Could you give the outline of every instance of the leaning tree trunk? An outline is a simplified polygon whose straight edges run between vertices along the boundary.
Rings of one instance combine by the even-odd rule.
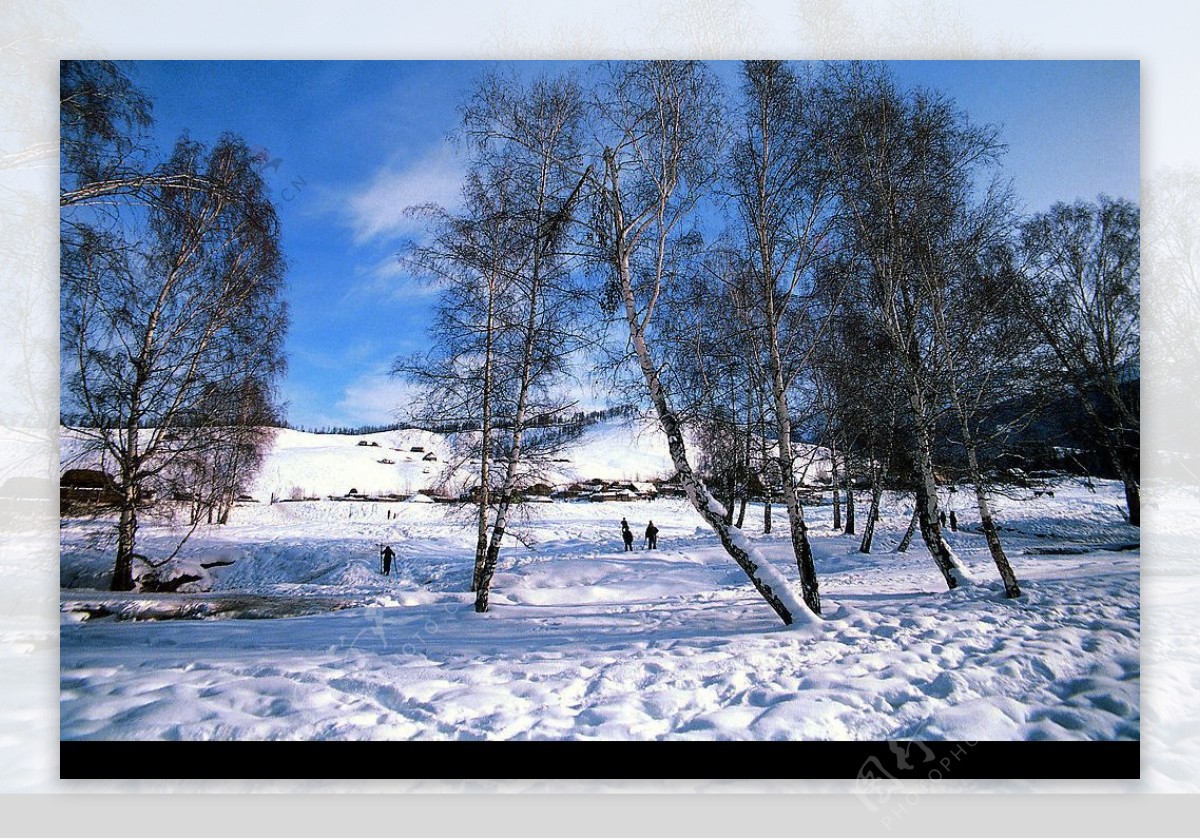
[[[991,553],[1005,587],[1005,597],[1012,598],[1020,596],[1021,592],[1016,575],[1004,551],[990,510],[985,491],[980,481],[976,467],[972,465],[973,479],[975,486],[976,498],[981,520],[981,526]],[[968,458],[975,460],[972,452]]]
[[[902,379],[910,409],[913,427],[911,459],[916,473],[915,502],[918,525],[927,548],[949,589],[973,582],[971,576],[942,536],[938,518],[939,511],[936,479],[933,463],[933,431],[931,427],[930,411],[926,403],[926,384],[921,375],[924,354],[930,351],[919,348],[915,335],[903,328],[899,305],[894,294],[895,277],[889,277],[887,285],[892,286],[885,294],[883,317],[884,327],[890,343],[904,369]]]
[[[920,531],[927,547],[949,589],[973,582],[971,576],[942,536],[939,520],[937,486],[932,454],[933,443],[923,383],[917,372],[920,362],[912,345],[902,337],[893,307],[892,316],[886,322],[893,346],[904,351],[907,370],[904,379],[914,427],[912,459],[916,469],[916,509]]]
[[[741,531],[724,523],[724,510],[692,470],[687,455],[680,424],[661,394],[661,390],[656,380],[650,389],[660,392],[659,398],[653,398],[661,427],[667,437],[668,449],[689,501],[705,521],[715,532],[723,547],[750,579],[756,589],[787,626],[811,614],[805,606],[796,600],[786,582],[747,541]]]
[[[860,545],[860,552],[867,554],[871,552],[876,525],[879,515],[879,510],[882,491],[881,469],[877,467],[872,469],[871,503],[868,518]]]
[[[606,209],[609,213],[613,265],[630,337],[649,396],[667,440],[669,454],[689,501],[703,519],[714,531],[725,550],[746,574],[757,591],[787,626],[799,621],[814,621],[818,618],[797,599],[784,578],[750,544],[741,531],[724,524],[724,510],[693,471],[688,456],[681,423],[670,405],[645,337],[646,324],[638,313],[630,261],[634,245],[626,238],[632,228],[625,218],[622,204],[619,173],[613,151],[605,150]],[[658,204],[660,268],[666,228],[661,217],[666,205],[665,200]],[[657,288],[652,294],[645,316],[648,322],[657,298]]]
[[[920,412],[914,411],[916,415],[916,461],[918,465],[918,481],[916,489],[916,506],[919,529],[930,553],[943,576],[949,589],[971,582],[971,578],[943,537],[940,528],[937,489],[933,466],[930,435],[923,413],[923,404]]]
[[[919,516],[914,504],[914,509],[910,518],[910,522],[902,539],[896,549],[896,552],[902,553],[907,551],[910,545],[917,528]]]
[[[661,427],[666,437],[671,460],[691,504],[716,534],[724,549],[746,574],[757,591],[787,626],[798,620],[813,620],[813,614],[795,598],[786,581],[749,543],[741,531],[724,524],[725,511],[694,472],[688,458],[681,424],[669,404],[639,321],[634,298],[628,257],[618,248],[619,259],[618,270],[627,323],[640,368]]]
[[[490,588],[508,521],[517,483],[527,413],[535,375],[535,349],[539,338],[538,325],[546,305],[542,294],[543,266],[554,232],[543,232],[546,219],[546,195],[547,173],[543,165],[535,228],[530,265],[528,295],[523,302],[528,307],[525,321],[519,385],[513,417],[510,442],[504,479],[500,489],[498,505],[476,594],[475,610],[478,614],[489,609]],[[584,181],[583,178],[559,210],[560,216],[567,212]],[[495,310],[489,300],[489,324]]]
[[[1004,585],[1006,598],[1016,598],[1021,593],[1015,573],[1005,553],[990,510],[978,458],[978,451],[966,405],[959,390],[954,352],[948,351],[945,356],[946,378],[950,400],[957,417],[967,458],[969,475],[974,487],[976,503],[980,516],[982,529],[990,552]],[[934,295],[933,306],[936,327],[943,341],[948,344],[948,330],[942,311],[940,297]],[[955,522],[955,513],[950,513],[953,529],[957,529]]]
[[[1021,592],[1016,575],[1005,553],[990,510],[978,460],[977,447],[964,409],[959,401],[957,389],[952,383],[952,396],[958,411],[963,440],[967,455],[970,476],[974,485],[977,506],[980,516],[982,529],[992,557],[1005,587],[1005,596],[1010,599],[1020,596]]]
[[[780,351],[774,307],[774,294],[767,292],[767,319],[770,325],[769,346],[769,363],[775,408],[778,463],[788,512],[791,543],[796,560],[805,605],[816,615],[821,615],[819,584],[800,497],[800,489],[794,468],[791,439],[790,408],[787,401],[787,383],[784,378],[782,357]]]

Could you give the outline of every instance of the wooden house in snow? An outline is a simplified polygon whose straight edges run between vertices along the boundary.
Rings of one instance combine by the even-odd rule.
[[[65,511],[82,506],[91,507],[111,507],[119,505],[122,499],[120,491],[114,479],[106,473],[100,470],[79,468],[65,470],[60,479],[60,507]]]

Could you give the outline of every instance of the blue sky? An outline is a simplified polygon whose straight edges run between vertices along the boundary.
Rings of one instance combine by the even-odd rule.
[[[155,138],[165,151],[182,131],[210,143],[224,130],[236,132],[279,163],[263,170],[275,196],[282,224],[292,322],[288,341],[289,371],[282,387],[291,423],[311,427],[390,422],[404,389],[386,375],[394,357],[423,347],[431,293],[399,270],[396,255],[404,239],[421,234],[403,211],[409,204],[454,202],[464,162],[445,138],[456,126],[458,106],[489,62],[164,62],[129,62],[130,76],[154,99]],[[1137,199],[1139,192],[1139,64],[1135,62],[932,62],[891,62],[900,85],[936,88],[953,97],[975,122],[1000,124],[1008,150],[1003,166],[1026,210],[1038,211],[1057,201],[1107,194]],[[556,67],[554,62],[511,62],[522,75]],[[732,89],[738,69],[734,62],[714,65]]]

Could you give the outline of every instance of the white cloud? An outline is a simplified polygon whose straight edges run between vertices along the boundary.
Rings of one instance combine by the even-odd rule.
[[[396,422],[407,409],[417,391],[410,383],[395,379],[383,372],[372,372],[358,378],[346,386],[336,408],[344,417],[351,418],[347,425],[386,424]]]
[[[348,285],[342,298],[343,302],[354,305],[369,303],[376,305],[381,302],[408,302],[433,299],[439,292],[438,285],[424,282],[413,276],[397,255],[393,254],[380,259],[372,265],[359,267],[355,272],[361,277]]]
[[[465,163],[444,143],[425,156],[404,167],[386,166],[377,171],[364,189],[348,199],[347,208],[356,243],[361,244],[371,241],[421,236],[425,222],[407,212],[409,207],[432,203],[451,209],[458,204]]]

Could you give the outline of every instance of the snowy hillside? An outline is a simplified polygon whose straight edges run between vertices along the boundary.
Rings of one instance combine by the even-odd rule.
[[[248,493],[264,503],[272,498],[343,496],[353,489],[364,495],[411,494],[443,484],[456,493],[471,482],[470,466],[459,469],[463,456],[456,454],[457,437],[416,430],[402,430],[363,435],[318,434],[284,429],[277,432],[273,446]],[[654,422],[620,416],[590,425],[572,447],[540,472],[548,482],[561,483],[598,479],[656,480],[674,475],[664,435]],[[63,469],[84,465],[97,466],[95,458],[85,454],[80,438],[71,432],[63,432],[61,461]],[[810,477],[827,468],[825,460],[818,457],[808,468]]]

